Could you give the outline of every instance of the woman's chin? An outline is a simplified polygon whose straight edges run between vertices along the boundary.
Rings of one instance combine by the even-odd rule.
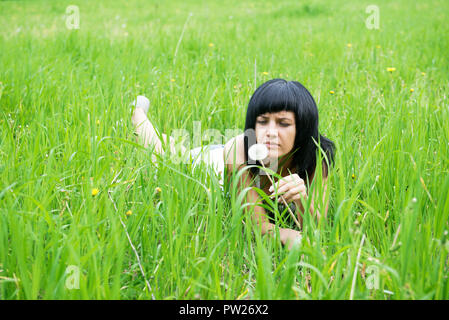
[[[278,151],[280,150],[272,149],[268,152],[267,158],[270,159],[275,160],[273,159],[278,159],[280,158],[282,154]]]
[[[274,163],[274,164],[278,163],[278,157],[275,155],[273,156],[269,154],[266,158],[262,161],[265,166],[271,166],[272,163]]]

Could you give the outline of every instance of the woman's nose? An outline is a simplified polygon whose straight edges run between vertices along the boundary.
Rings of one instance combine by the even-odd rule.
[[[275,122],[270,121],[269,125],[267,129],[267,133],[271,135],[276,135],[277,137],[278,129]]]
[[[273,127],[269,127],[267,130],[266,134],[270,139],[274,139],[278,137],[278,133],[277,128]]]

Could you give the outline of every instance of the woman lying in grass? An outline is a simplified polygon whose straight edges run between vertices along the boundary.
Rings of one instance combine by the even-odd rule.
[[[278,207],[282,208],[282,203],[289,205],[288,210],[293,215],[292,219],[298,223],[296,228],[287,227],[278,229],[281,242],[289,247],[297,240],[301,240],[301,232],[304,210],[304,206],[309,196],[309,189],[315,177],[315,170],[317,166],[318,144],[325,154],[322,166],[322,186],[315,186],[308,213],[318,220],[327,214],[328,204],[326,200],[328,169],[334,158],[334,143],[318,133],[318,112],[316,104],[310,93],[299,82],[274,79],[263,84],[256,90],[251,98],[248,106],[244,133],[232,138],[223,145],[210,145],[206,149],[196,148],[189,152],[184,148],[181,152],[194,159],[194,163],[200,159],[213,166],[219,176],[223,176],[226,171],[226,181],[230,182],[233,173],[246,167],[238,181],[239,191],[250,188],[246,195],[246,202],[254,204],[253,217],[261,229],[262,234],[272,234],[275,228],[273,213],[266,202],[260,195],[261,190],[280,202]],[[139,96],[132,119],[138,138],[142,136],[144,147],[153,144],[155,152],[163,153],[162,144],[154,127],[146,116],[149,104],[148,99]],[[267,155],[260,161],[248,155],[254,144],[266,146]],[[315,196],[321,188],[323,213],[319,212]],[[174,140],[170,137],[168,143],[171,152],[175,152]],[[282,178],[278,179],[262,168],[266,166]],[[167,137],[164,133],[162,137],[167,145]]]

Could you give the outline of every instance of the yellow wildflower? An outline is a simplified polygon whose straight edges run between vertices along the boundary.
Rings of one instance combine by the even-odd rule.
[[[349,43],[348,42],[347,47],[351,48],[349,47],[352,47],[352,45],[353,44]]]
[[[129,209],[126,213],[126,216],[128,216],[132,215],[132,211],[130,210]]]
[[[95,188],[93,188],[91,192],[92,196],[96,196],[99,192],[99,189]]]
[[[410,92],[414,92],[414,89],[412,88],[410,88]]]
[[[335,93],[332,89],[330,92],[330,94],[334,94]]]
[[[169,81],[174,82],[175,82],[175,79],[172,79]]]
[[[262,72],[263,75],[268,75],[270,73],[263,71],[265,72]]]
[[[376,48],[379,49],[382,47],[380,45],[376,45]]]
[[[425,76],[427,74],[424,72],[422,72],[421,75]]]
[[[215,45],[213,43],[209,43],[209,47],[213,47]]]
[[[352,174],[352,179],[355,179],[355,174]]]
[[[394,67],[388,67],[387,70],[388,72],[392,72],[396,71],[396,68]]]
[[[160,193],[162,191],[160,187],[156,187],[155,191],[158,193]]]

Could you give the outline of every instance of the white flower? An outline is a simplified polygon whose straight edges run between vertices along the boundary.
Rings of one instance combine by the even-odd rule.
[[[267,147],[263,144],[255,144],[251,146],[248,151],[248,155],[252,160],[259,161],[264,160],[268,155],[268,151]]]

